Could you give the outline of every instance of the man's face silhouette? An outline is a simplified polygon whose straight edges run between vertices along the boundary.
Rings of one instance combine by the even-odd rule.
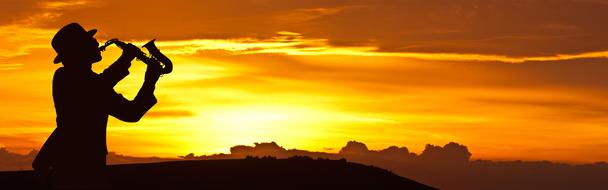
[[[92,36],[83,37],[79,39],[81,40],[77,40],[76,45],[72,50],[66,52],[65,60],[64,65],[71,67],[90,67],[94,63],[98,62],[102,59],[101,54],[98,48],[99,46],[97,39]]]
[[[92,64],[96,62],[98,62],[102,59],[101,54],[102,53],[98,50],[99,44],[97,40],[97,39],[92,36],[88,38],[83,46],[83,54],[87,56],[83,57],[85,60],[85,62]]]

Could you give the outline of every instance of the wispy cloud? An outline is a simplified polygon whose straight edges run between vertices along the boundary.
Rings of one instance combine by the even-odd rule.
[[[59,9],[66,8],[77,7],[85,5],[90,2],[82,0],[77,0],[75,1],[55,1],[43,2],[41,3],[43,8],[48,9]]]
[[[161,110],[159,111],[151,111],[147,113],[146,112],[146,117],[158,118],[173,117],[189,117],[194,116],[194,113],[190,112],[192,111],[182,110]]]
[[[8,64],[0,64],[0,71],[5,71],[16,70],[20,69],[23,65],[24,64],[16,63],[10,63]]]
[[[12,71],[21,69],[27,63],[19,61],[15,61],[13,58],[30,55],[34,49],[50,49],[50,38],[54,33],[55,31],[48,29],[34,28],[19,24],[11,24],[9,25],[4,25],[0,26],[0,44],[3,44],[0,47],[0,71]]]
[[[353,46],[343,47],[331,45],[328,39],[322,39],[306,38],[299,33],[286,31],[277,32],[277,36],[267,39],[246,38],[224,39],[201,39],[170,41],[161,41],[157,42],[158,46],[163,48],[164,52],[170,54],[195,54],[201,51],[214,50],[221,50],[235,54],[279,54],[305,56],[328,55],[359,56],[382,57],[397,57],[438,61],[468,61],[491,62],[520,63],[535,61],[554,61],[580,59],[595,58],[608,58],[608,51],[591,52],[587,52],[575,54],[560,54],[549,56],[540,56],[518,57],[504,55],[449,53],[397,52],[381,52],[377,46]],[[146,42],[138,42],[138,44],[142,44]]]

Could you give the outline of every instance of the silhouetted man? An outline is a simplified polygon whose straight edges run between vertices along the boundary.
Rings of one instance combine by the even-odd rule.
[[[160,75],[160,67],[148,65],[145,76],[145,81],[134,99],[130,101],[114,91],[113,87],[121,80],[129,74],[128,68],[139,49],[130,43],[124,48],[121,57],[99,75],[91,70],[92,64],[101,60],[101,55],[98,49],[99,44],[94,37],[95,29],[87,31],[77,23],[72,23],[65,26],[56,33],[52,40],[52,46],[57,53],[54,63],[63,63],[63,67],[57,68],[53,80],[53,97],[57,116],[56,120],[57,126],[43,146],[33,163],[33,168],[39,173],[50,174],[50,183],[53,188],[64,189],[87,189],[98,188],[102,189],[108,187],[104,173],[106,162],[107,149],[106,144],[106,129],[109,114],[123,121],[130,122],[137,122],[156,102],[153,92]]]

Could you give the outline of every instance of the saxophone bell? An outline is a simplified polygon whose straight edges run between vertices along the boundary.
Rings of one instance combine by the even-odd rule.
[[[173,66],[172,61],[161,52],[160,51],[155,44],[155,38],[144,45],[142,47],[146,48],[150,54],[152,58],[156,59],[157,60],[161,63],[162,63],[162,71],[161,69],[162,74],[167,74],[172,72],[173,68]]]

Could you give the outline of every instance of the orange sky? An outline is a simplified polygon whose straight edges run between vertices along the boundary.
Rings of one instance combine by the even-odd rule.
[[[608,104],[605,100],[608,94],[608,27],[597,22],[608,19],[608,1],[596,0],[483,1],[365,0],[268,0],[178,1],[174,4],[138,1],[53,1],[7,0],[0,9],[0,130],[0,145],[14,151],[25,152],[40,147],[55,126],[51,87],[52,72],[60,66],[51,64],[55,54],[50,45],[53,34],[62,26],[70,22],[78,22],[88,29],[95,28],[99,30],[96,36],[101,43],[112,37],[141,44],[152,38],[158,38],[157,46],[175,62],[174,72],[161,78],[156,92],[159,102],[140,122],[132,124],[110,119],[108,130],[109,150],[124,154],[142,156],[175,156],[189,153],[204,154],[227,152],[230,146],[258,142],[275,141],[288,148],[335,152],[349,140],[363,141],[374,150],[392,145],[406,146],[418,153],[427,143],[440,145],[452,141],[467,145],[476,159],[504,159],[551,160],[573,162],[608,161]],[[144,65],[135,63],[128,78],[115,89],[128,97],[133,97],[143,79]],[[112,47],[103,54],[103,61],[95,65],[94,71],[101,71],[117,58],[120,49]]]

